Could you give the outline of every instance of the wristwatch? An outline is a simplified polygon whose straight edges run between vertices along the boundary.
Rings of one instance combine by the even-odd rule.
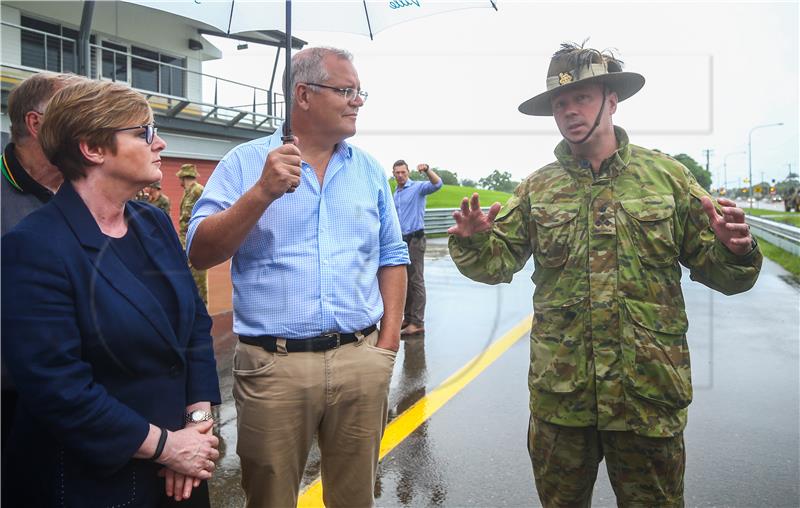
[[[195,410],[185,414],[185,424],[194,423],[199,423],[213,419],[212,413],[207,411],[201,410]]]

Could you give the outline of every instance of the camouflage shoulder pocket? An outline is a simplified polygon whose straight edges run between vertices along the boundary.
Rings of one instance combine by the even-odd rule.
[[[521,201],[519,197],[515,195],[512,195],[503,206],[496,217],[494,222],[505,222],[519,206]]]
[[[575,232],[576,218],[580,209],[580,203],[568,202],[570,203],[531,203],[530,208],[531,217],[535,224],[536,230],[535,235],[530,235],[535,241],[533,249],[536,260],[541,266],[552,268],[564,265],[568,257],[570,246],[570,241],[574,236]]]
[[[620,205],[625,214],[620,214],[621,226],[627,228],[634,243],[637,253],[643,264],[656,267],[674,266],[679,252],[678,245],[675,239],[675,233],[673,220],[676,210],[674,197],[670,195],[653,195],[637,198],[620,200]]]

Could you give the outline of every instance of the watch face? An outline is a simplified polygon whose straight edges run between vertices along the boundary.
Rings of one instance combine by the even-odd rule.
[[[196,410],[190,413],[190,420],[194,423],[198,423],[207,420],[207,413],[204,411],[200,410]]]

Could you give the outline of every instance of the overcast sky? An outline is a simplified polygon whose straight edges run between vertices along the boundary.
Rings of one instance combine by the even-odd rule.
[[[341,33],[297,31],[295,35],[314,45],[330,45],[349,49],[369,99],[358,118],[359,133],[349,141],[375,155],[389,174],[393,161],[401,157],[413,165],[423,161],[458,173],[459,177],[477,179],[496,169],[508,171],[518,180],[554,159],[552,151],[560,138],[551,117],[528,117],[517,112],[518,104],[544,90],[549,58],[562,41],[580,41],[591,36],[588,46],[600,49],[614,48],[628,70],[642,73],[648,81],[642,91],[619,106],[614,122],[628,130],[632,143],[672,153],[686,153],[705,165],[703,149],[712,149],[711,166],[716,185],[722,181],[725,155],[747,150],[748,134],[754,126],[782,122],[784,126],[759,129],[752,133],[753,180],[785,179],[789,165],[798,173],[798,58],[798,2],[567,2],[499,1],[497,13],[490,9],[469,9],[423,18],[392,27],[376,35],[374,39]],[[203,66],[206,72],[266,87],[273,67],[274,49],[251,46],[240,52],[228,41],[215,40],[226,56]],[[747,154],[729,155],[726,176],[732,186],[747,176]]]

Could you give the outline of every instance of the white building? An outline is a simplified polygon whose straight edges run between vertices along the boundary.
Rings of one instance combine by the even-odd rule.
[[[225,35],[210,26],[157,10],[121,1],[4,1],[0,6],[2,15],[1,48],[3,114],[0,118],[4,145],[7,141],[9,126],[5,111],[7,93],[20,81],[33,73],[43,70],[81,74],[79,37],[85,6],[92,3],[93,11],[89,21],[91,77],[124,82],[145,94],[153,107],[159,132],[169,145],[164,156],[174,165],[189,162],[216,161],[237,143],[272,133],[283,117],[282,95],[260,87],[203,74],[201,62],[221,58],[222,54],[204,35]],[[274,46],[283,45],[283,33],[274,30],[236,35],[237,39]],[[216,96],[252,97],[252,105],[231,107],[216,101]],[[304,42],[296,40],[295,47],[301,47]]]

